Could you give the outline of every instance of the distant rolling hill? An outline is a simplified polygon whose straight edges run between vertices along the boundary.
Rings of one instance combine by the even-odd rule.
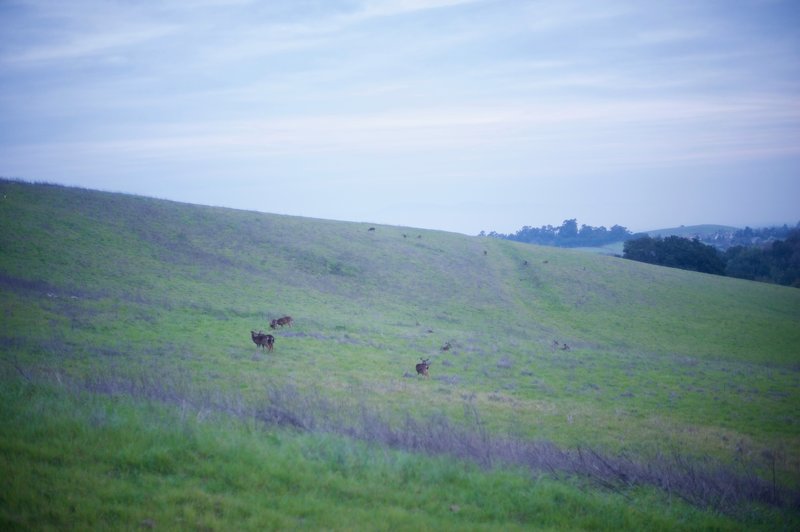
[[[255,401],[281,386],[350,403],[375,405],[391,420],[407,415],[443,415],[458,422],[468,416],[465,404],[480,412],[489,432],[552,442],[567,449],[582,446],[652,455],[674,447],[727,460],[768,449],[781,451],[781,477],[795,483],[800,460],[800,290],[688,272],[570,250],[407,227],[341,222],[201,206],[58,186],[0,180],[0,297],[3,313],[0,334],[5,379],[44,378],[87,382],[167,378],[198,393]],[[258,349],[249,338],[251,330],[269,332],[276,336],[275,351],[269,354]],[[431,359],[430,378],[417,376],[413,367],[421,358]],[[292,326],[269,330],[269,320],[286,315],[295,318]]]
[[[651,237],[659,237],[678,236],[684,238],[698,238],[702,240],[706,237],[712,237],[718,234],[732,234],[740,228],[730,226],[709,224],[702,225],[682,226],[673,228],[659,229],[636,233],[632,238],[636,238],[642,235],[647,235]],[[623,256],[624,241],[619,241],[599,247],[583,247],[575,248],[583,251],[587,251],[599,254],[618,256]]]
[[[720,233],[731,233],[741,228],[731,226],[708,224],[702,225],[682,226],[678,227],[646,231],[644,233],[652,237],[680,236],[686,238],[692,238],[696,237],[700,238]]]

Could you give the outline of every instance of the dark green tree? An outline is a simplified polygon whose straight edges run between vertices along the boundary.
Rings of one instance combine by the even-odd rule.
[[[791,231],[786,239],[773,242],[771,247],[770,254],[771,259],[770,270],[772,280],[779,284],[800,287],[800,230],[795,229]]]
[[[564,221],[559,229],[558,234],[560,239],[567,241],[571,239],[577,239],[579,233],[578,230],[577,219],[570,219]]]
[[[645,236],[641,238],[626,241],[623,250],[623,256],[630,259],[665,266],[719,275],[723,275],[725,270],[725,264],[719,252],[712,246],[706,245],[696,239],[691,240],[676,236],[670,236],[665,238]]]
[[[623,257],[629,259],[645,263],[658,264],[658,255],[656,251],[656,243],[655,239],[646,235],[641,237],[628,240],[623,244]]]
[[[791,286],[800,287],[800,229],[791,229],[784,240],[775,240],[770,245],[750,246],[736,246],[731,248],[725,253],[726,269],[726,275],[739,278],[768,282]]]
[[[762,249],[753,247],[735,246],[726,251],[725,256],[726,265],[725,274],[728,276],[751,280],[768,281],[770,273],[770,268],[767,256]]]
[[[594,227],[584,224],[578,229],[577,219],[564,220],[561,226],[556,227],[549,225],[538,227],[524,226],[515,233],[507,235],[491,231],[487,236],[528,243],[563,247],[590,246],[599,246],[628,239],[632,235],[624,226],[615,225],[610,231],[603,227]]]

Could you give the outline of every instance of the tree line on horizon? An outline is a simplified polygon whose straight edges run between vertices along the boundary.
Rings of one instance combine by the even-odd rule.
[[[493,231],[487,234],[482,230],[479,236],[486,236],[533,244],[561,247],[597,247],[629,239],[633,234],[625,226],[615,225],[608,229],[603,226],[595,227],[584,224],[578,227],[577,219],[567,219],[559,226],[545,225],[538,227],[525,226],[511,234],[504,234]]]
[[[623,258],[654,264],[713,274],[790,286],[800,288],[800,227],[790,231],[785,239],[772,241],[768,244],[747,246],[741,245],[735,246],[722,251],[697,239],[690,239],[676,236],[660,237],[643,236],[625,241]]]
[[[651,236],[645,233],[632,234],[625,226],[615,225],[610,229],[585,225],[578,226],[576,218],[563,221],[561,226],[548,225],[537,228],[525,226],[515,233],[506,235],[492,231],[487,234],[482,231],[480,235],[534,244],[561,247],[597,247],[623,241],[623,258],[664,266],[718,275],[791,286],[800,288],[800,222],[792,229],[786,225],[755,229],[748,227],[731,231],[716,231],[706,235],[689,238],[678,236]]]
[[[713,246],[721,251],[725,251],[731,248],[738,246],[750,247],[757,246],[764,246],[770,244],[776,240],[785,240],[794,229],[800,229],[800,222],[794,227],[790,227],[786,224],[779,226],[773,226],[757,228],[752,228],[747,226],[743,229],[728,230],[722,229],[701,234],[693,235],[702,242]],[[637,237],[642,236],[637,234],[632,236]]]

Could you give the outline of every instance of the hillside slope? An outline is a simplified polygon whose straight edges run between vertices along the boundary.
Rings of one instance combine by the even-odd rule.
[[[199,206],[133,196],[0,180],[0,295],[4,316],[0,331],[3,358],[29,373],[69,375],[95,379],[163,375],[209,393],[253,398],[280,384],[356,402],[384,405],[389,415],[438,411],[458,419],[467,403],[479,409],[491,430],[550,440],[566,446],[589,445],[648,453],[673,445],[723,457],[780,448],[782,471],[795,477],[800,461],[800,290],[658,267],[606,256],[422,229],[330,221]],[[250,330],[268,330],[269,319],[291,314],[295,326],[275,330],[275,352],[260,352],[250,340]],[[413,366],[421,358],[431,358],[431,378],[416,377]]]

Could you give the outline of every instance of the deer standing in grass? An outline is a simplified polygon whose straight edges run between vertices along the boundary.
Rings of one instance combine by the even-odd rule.
[[[257,334],[255,331],[251,331],[251,337],[253,341],[258,347],[265,348],[271,352],[273,349],[275,339],[273,335],[264,333],[260,331]]]
[[[421,363],[416,364],[416,372],[427,377],[429,375],[428,372],[430,364],[428,359],[421,359]]]

